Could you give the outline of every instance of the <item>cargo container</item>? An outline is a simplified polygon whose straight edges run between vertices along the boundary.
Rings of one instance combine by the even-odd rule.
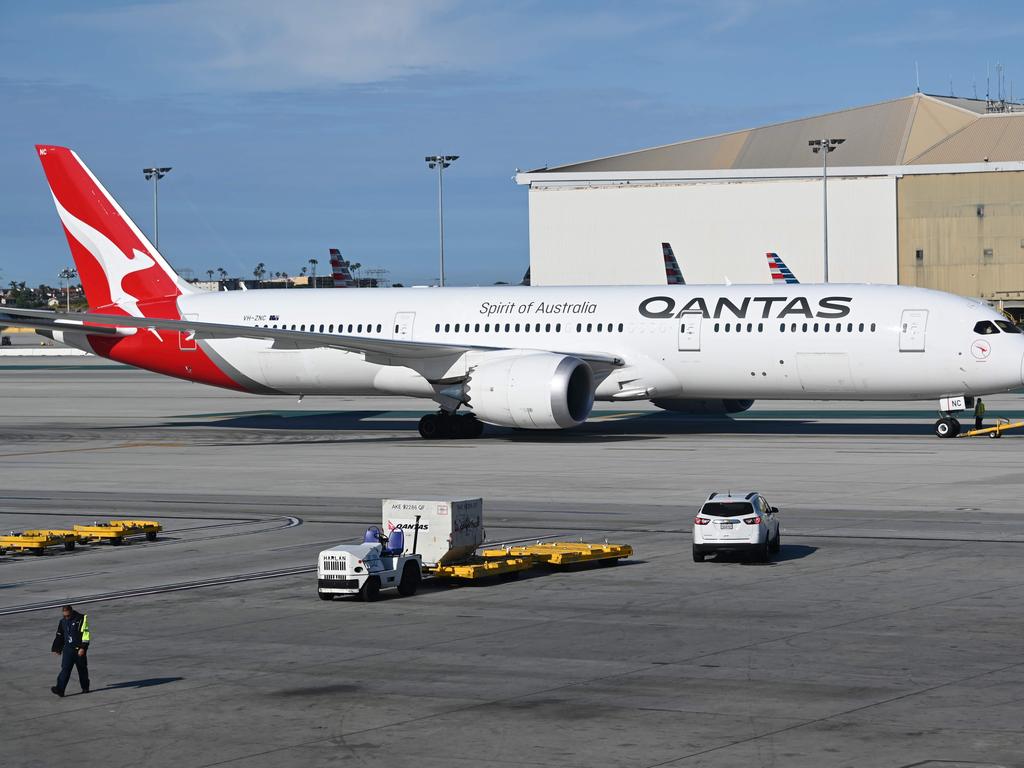
[[[384,499],[382,506],[382,531],[388,534],[395,530],[402,530],[405,535],[405,552],[420,554],[424,565],[430,567],[464,560],[484,543],[483,508],[482,497],[446,498],[435,497],[420,499]]]

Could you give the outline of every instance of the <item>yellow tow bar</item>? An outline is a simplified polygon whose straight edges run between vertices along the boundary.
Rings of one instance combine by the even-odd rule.
[[[959,434],[958,437],[970,437],[986,435],[991,438],[1001,438],[1003,432],[1010,430],[1024,427],[1024,421],[1018,421],[1012,422],[1008,419],[1004,418],[998,418],[996,426],[979,429],[973,429]]]

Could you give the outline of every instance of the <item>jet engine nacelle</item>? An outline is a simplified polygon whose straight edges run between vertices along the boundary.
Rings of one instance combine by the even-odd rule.
[[[690,414],[703,414],[716,415],[738,413],[748,410],[754,404],[754,400],[748,399],[697,399],[675,398],[655,398],[651,402],[659,408],[671,411]]]
[[[532,429],[557,429],[579,426],[589,417],[594,401],[594,375],[589,365],[576,357],[542,352],[525,352],[486,360],[474,367],[464,388],[466,402],[478,419],[492,425]]]

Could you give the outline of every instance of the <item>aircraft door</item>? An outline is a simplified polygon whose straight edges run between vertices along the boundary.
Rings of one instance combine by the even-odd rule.
[[[928,310],[915,310],[910,309],[902,311],[899,346],[900,352],[921,352],[925,351],[926,330],[928,314]]]
[[[399,312],[395,314],[394,323],[394,330],[393,339],[413,340],[413,329],[415,316],[415,312]]]
[[[179,349],[182,351],[196,351],[197,345],[194,331],[178,331],[179,341]],[[198,319],[198,314],[186,314],[182,316],[184,320],[194,320]]]
[[[697,310],[693,312],[684,312],[677,318],[678,346],[679,351],[701,351],[701,333],[703,314]]]

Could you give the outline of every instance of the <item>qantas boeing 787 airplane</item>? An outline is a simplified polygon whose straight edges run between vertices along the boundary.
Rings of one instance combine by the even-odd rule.
[[[84,314],[0,308],[0,320],[33,327],[71,345],[110,359],[182,379],[250,393],[307,395],[378,394],[414,396],[435,401],[439,411],[419,421],[422,437],[475,437],[486,424],[532,429],[574,428],[587,419],[595,401],[649,400],[662,408],[686,412],[736,412],[749,408],[754,399],[887,400],[935,400],[940,402],[936,434],[953,437],[960,429],[952,413],[964,407],[964,398],[1021,387],[1024,335],[1000,314],[979,302],[944,293],[911,287],[831,284],[683,285],[616,287],[502,287],[433,289],[200,291],[180,278],[73,151],[59,146],[36,147],[91,308]]]

